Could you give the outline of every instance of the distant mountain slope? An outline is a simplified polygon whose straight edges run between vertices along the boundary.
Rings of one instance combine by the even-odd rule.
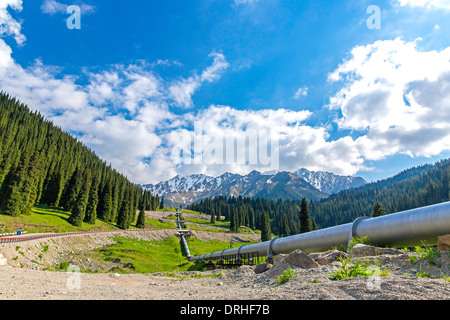
[[[200,174],[196,174],[185,177],[176,177],[170,180],[159,183],[155,185],[143,185],[143,187],[152,193],[164,198],[166,204],[175,205],[186,205],[194,203],[204,199],[221,195],[226,196],[245,196],[257,198],[292,200],[301,200],[302,196],[310,200],[318,200],[323,199],[334,193],[354,187],[358,187],[367,183],[364,179],[357,177],[344,177],[325,172],[311,172],[305,169],[302,169],[294,173],[288,172],[280,172],[262,173],[255,171],[243,176],[238,174],[226,173],[216,178],[207,176]]]
[[[323,228],[350,222],[361,216],[370,216],[374,205],[378,201],[382,204],[387,213],[392,213],[429,205],[450,200],[449,182],[450,178],[450,159],[446,159],[434,164],[425,165],[408,169],[392,177],[357,188],[340,192],[324,200],[311,203],[311,214],[314,218],[318,226]]]
[[[324,193],[331,195],[332,194],[339,193],[340,191],[359,187],[368,183],[361,177],[343,176],[336,175],[332,173],[319,171],[321,172],[308,171],[307,169],[301,169],[293,173],[303,179]]]

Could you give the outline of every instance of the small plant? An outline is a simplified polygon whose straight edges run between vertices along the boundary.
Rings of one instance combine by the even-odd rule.
[[[294,277],[295,277],[296,273],[295,270],[289,267],[289,268],[284,271],[283,271],[282,275],[276,278],[276,281],[281,285],[286,283]]]
[[[329,279],[336,281],[342,280],[347,278],[356,277],[368,277],[373,276],[376,272],[376,276],[389,276],[389,268],[382,268],[380,264],[375,263],[376,268],[371,268],[368,262],[362,262],[361,260],[357,260],[354,265],[350,265],[351,257],[347,259],[340,257],[339,259],[343,266],[334,273],[328,273],[332,277]]]
[[[416,277],[421,278],[431,278],[431,276],[428,272],[424,271],[422,271],[422,266],[420,266],[420,270],[417,272],[416,273]]]
[[[321,283],[321,281],[317,279],[315,279],[311,282],[314,283]]]
[[[350,243],[350,245],[348,249],[349,250],[355,246],[356,244],[373,245],[370,241],[368,237],[366,236],[362,237],[353,237]]]
[[[437,261],[437,259],[440,255],[440,251],[433,247],[429,246],[428,246],[423,243],[423,247],[415,247],[415,251],[419,254],[419,258],[433,265],[439,265]]]
[[[417,257],[412,255],[408,257],[409,261],[414,264],[417,263]]]
[[[367,268],[361,266],[362,262],[360,260],[356,261],[355,265],[351,266],[350,264],[351,258],[346,259],[342,257],[339,257],[340,262],[343,264],[341,268],[336,271],[336,273],[331,273],[330,271],[329,275],[331,276],[331,280],[337,281],[342,280],[348,278],[360,276],[368,276],[367,273]]]
[[[442,274],[444,273],[442,271],[441,274],[441,278],[446,281],[449,282],[450,282],[450,276]]]

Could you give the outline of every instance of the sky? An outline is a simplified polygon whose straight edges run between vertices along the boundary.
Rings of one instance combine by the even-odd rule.
[[[148,184],[196,173],[217,176],[227,172],[246,174],[252,171],[293,171],[303,168],[315,171],[326,171],[341,175],[358,175],[371,182],[386,178],[410,167],[450,157],[450,0],[328,1],[314,0],[168,0],[164,1],[112,0],[0,0],[0,89],[17,98],[78,138],[102,158],[135,183]]]

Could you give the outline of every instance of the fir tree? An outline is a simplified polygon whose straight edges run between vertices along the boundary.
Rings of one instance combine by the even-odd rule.
[[[137,221],[136,226],[137,228],[144,229],[145,227],[145,212],[146,202],[144,201],[145,202],[141,205]]]
[[[377,217],[385,215],[386,213],[381,203],[377,201],[373,208],[372,215],[372,217]]]
[[[214,206],[211,210],[211,215],[210,222],[213,224],[217,223],[216,222],[216,216],[214,208]]]
[[[271,235],[270,218],[268,213],[266,211],[263,215],[262,225],[263,225],[261,232],[261,241],[263,242],[271,240]]]
[[[302,199],[299,216],[300,228],[300,233],[305,233],[311,231],[311,224],[310,213],[308,203],[305,197],[302,198]]]
[[[93,181],[90,190],[88,203],[86,209],[86,213],[84,218],[84,222],[91,224],[95,224],[97,217],[97,209],[99,200],[98,195],[98,179],[96,176]]]

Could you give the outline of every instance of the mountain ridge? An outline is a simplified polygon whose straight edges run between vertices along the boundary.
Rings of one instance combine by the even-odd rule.
[[[318,200],[326,198],[330,195],[345,190],[361,186],[369,183],[360,177],[342,176],[323,171],[314,172],[303,168],[293,172],[286,171],[260,172],[255,170],[246,175],[235,174],[227,172],[217,177],[208,176],[203,174],[194,174],[183,177],[178,175],[172,179],[155,184],[140,185],[159,197],[164,197],[166,204],[175,206],[192,204],[206,198],[217,196],[240,196],[259,197],[268,199],[299,200],[304,196],[309,200]]]

